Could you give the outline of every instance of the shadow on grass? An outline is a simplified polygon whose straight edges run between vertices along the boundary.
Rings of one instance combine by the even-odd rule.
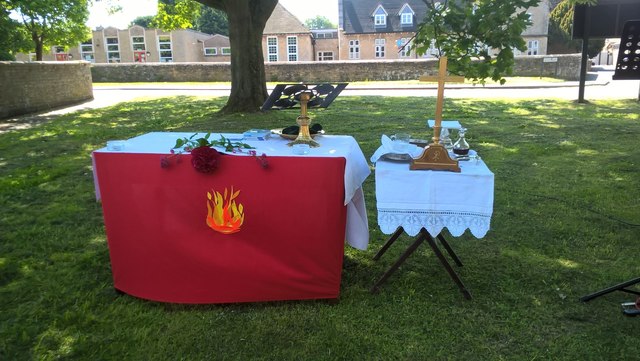
[[[617,303],[625,297],[610,296],[588,305],[576,303],[578,297],[608,285],[637,276],[637,222],[640,214],[637,135],[640,131],[640,105],[634,101],[600,101],[585,105],[546,100],[506,101],[446,100],[445,119],[457,119],[468,129],[467,138],[496,175],[494,211],[491,231],[481,241],[467,235],[450,242],[465,265],[457,270],[475,299],[466,302],[428,247],[421,247],[375,296],[368,293],[371,286],[411,242],[405,235],[379,262],[371,259],[387,238],[377,229],[374,175],[363,184],[372,238],[368,252],[346,248],[340,303],[332,306],[323,301],[201,306],[165,305],[117,295],[113,290],[100,204],[95,202],[90,154],[111,139],[125,139],[152,131],[204,131],[239,132],[251,128],[280,128],[295,124],[296,112],[276,111],[252,115],[218,115],[225,99],[181,97],[119,104],[113,107],[64,115],[27,129],[0,133],[0,310],[0,359],[74,358],[79,359],[170,359],[176,353],[193,360],[232,352],[239,359],[254,359],[266,355],[273,359],[362,359],[424,359],[457,356],[473,359],[593,359],[622,358],[635,352],[635,325],[621,318]],[[368,159],[380,143],[380,135],[404,131],[424,140],[432,137],[425,123],[434,111],[434,98],[341,97],[328,109],[310,111],[313,121],[322,124],[328,134],[349,134],[355,136]]]

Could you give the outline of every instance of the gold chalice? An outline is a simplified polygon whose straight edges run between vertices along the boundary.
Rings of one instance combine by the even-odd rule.
[[[307,115],[307,104],[314,92],[308,90],[300,92],[301,111],[301,115],[297,117],[296,122],[299,126],[299,132],[297,138],[293,141],[287,144],[288,146],[292,146],[296,144],[306,144],[312,147],[318,147],[321,145],[319,143],[313,140],[310,133],[309,126],[311,123],[311,119]]]

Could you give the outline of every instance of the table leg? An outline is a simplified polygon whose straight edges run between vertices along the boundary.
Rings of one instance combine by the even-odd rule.
[[[438,247],[434,239],[428,233],[426,230],[422,229],[420,232],[423,237],[421,238],[426,238],[428,243],[452,279],[457,285],[464,296],[469,301],[472,297],[470,293],[466,288],[459,277],[452,268]]]
[[[414,242],[409,246],[401,256],[383,275],[374,285],[371,289],[371,293],[378,293],[380,285],[384,283],[405,261],[420,245],[424,240],[424,234],[419,234],[416,238]],[[398,233],[398,231],[395,232]]]
[[[440,241],[442,245],[446,250],[456,264],[458,266],[462,267],[463,265],[461,261],[458,257],[457,255],[450,246],[441,232],[437,237]]]
[[[378,260],[387,250],[393,243],[397,240],[404,230],[403,231],[403,227],[399,226],[396,230],[373,258],[373,260]]]

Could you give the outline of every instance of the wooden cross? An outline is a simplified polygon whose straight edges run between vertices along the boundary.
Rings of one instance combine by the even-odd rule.
[[[464,77],[451,77],[447,76],[447,56],[441,56],[439,63],[439,72],[437,77],[420,77],[421,81],[430,79],[437,80],[438,85],[433,143],[427,146],[420,157],[413,159],[409,169],[414,170],[445,170],[449,171],[460,172],[458,161],[450,158],[448,152],[440,142],[443,104],[444,102],[444,91],[445,81],[449,80],[455,82],[460,80],[464,81]]]

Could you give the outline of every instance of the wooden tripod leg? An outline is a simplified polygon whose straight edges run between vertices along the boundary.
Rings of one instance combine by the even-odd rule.
[[[404,230],[403,229],[400,225],[387,241],[373,258],[373,260],[378,260],[387,250],[393,243],[397,240]]]
[[[442,234],[441,232],[437,237],[440,241],[442,245],[446,250],[456,264],[458,266],[462,267],[463,265],[461,261],[458,257],[457,255],[450,246]]]
[[[434,239],[429,235],[427,231],[423,229],[421,233],[427,241],[438,258],[452,279],[457,285],[464,296],[469,301],[472,297],[470,293],[466,288],[459,277],[452,268],[438,247]]]
[[[372,293],[376,293],[379,291],[379,287],[402,265],[405,261],[424,241],[424,236],[420,233],[416,238],[416,239],[405,251],[401,256],[383,275],[373,286],[370,291]]]

